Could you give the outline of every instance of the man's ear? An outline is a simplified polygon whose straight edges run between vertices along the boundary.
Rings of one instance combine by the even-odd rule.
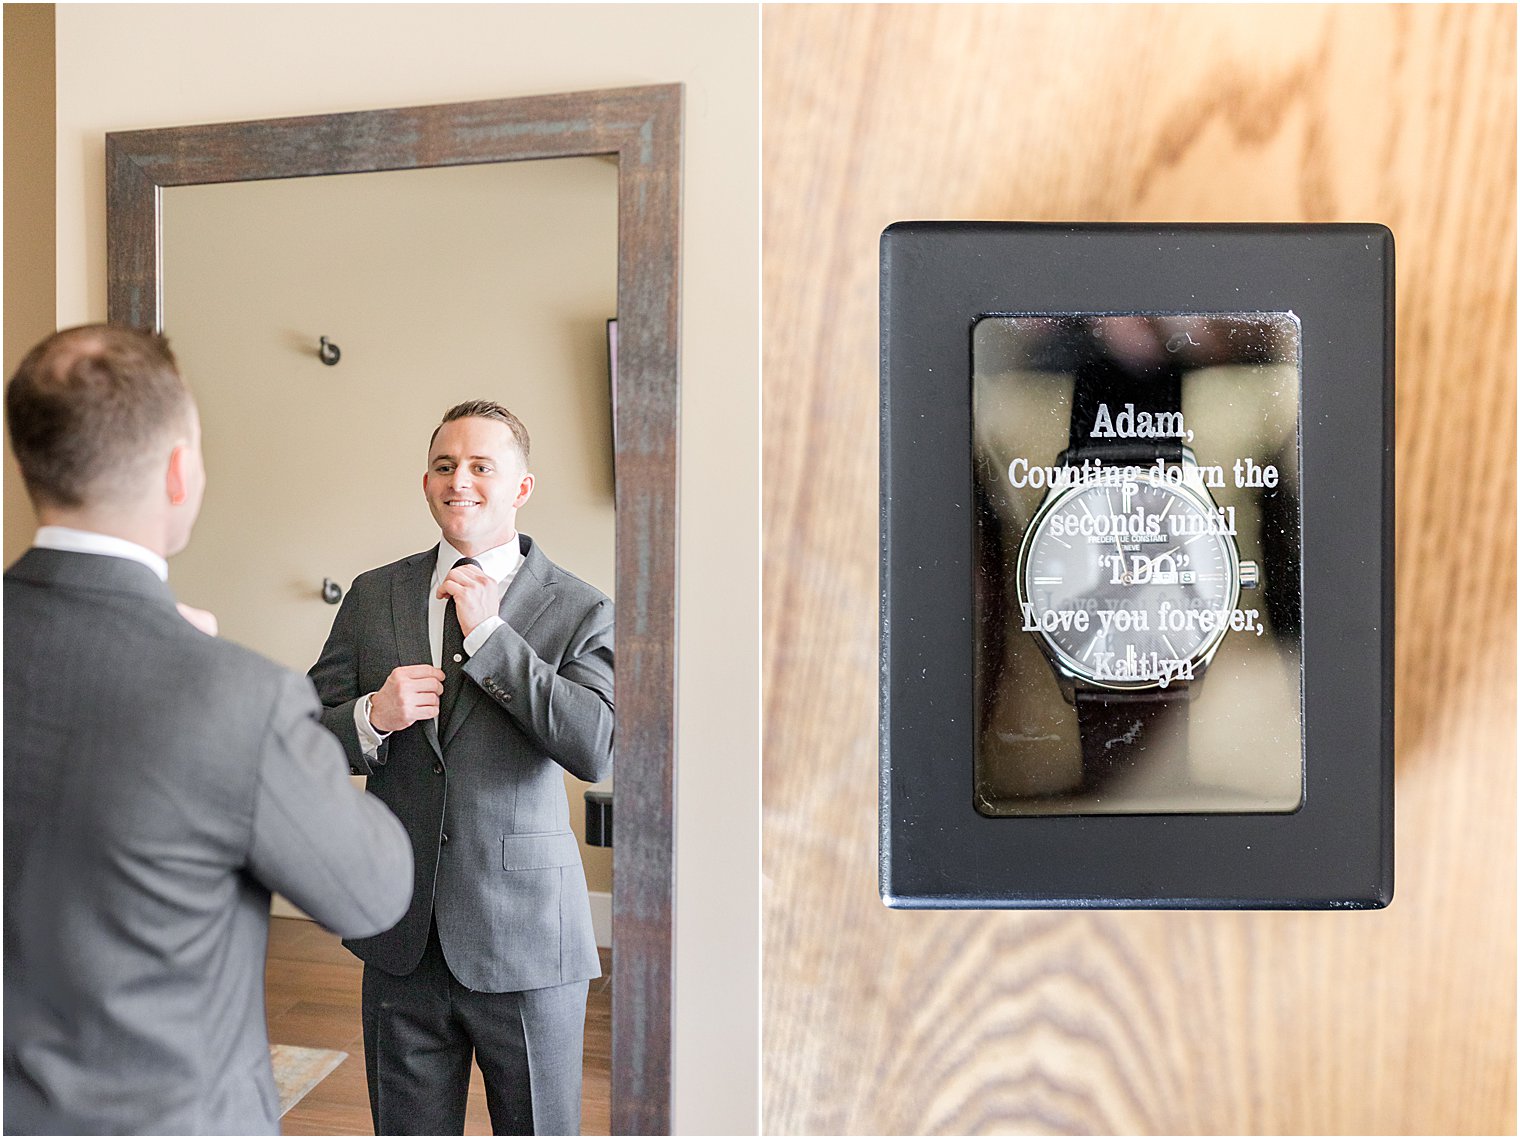
[[[535,479],[533,475],[525,472],[520,483],[518,494],[513,504],[513,509],[519,509],[527,502],[530,497],[535,484]]]
[[[189,448],[187,444],[179,443],[170,451],[165,477],[167,497],[171,505],[176,507],[181,506],[188,500],[189,494],[188,468],[189,464]]]

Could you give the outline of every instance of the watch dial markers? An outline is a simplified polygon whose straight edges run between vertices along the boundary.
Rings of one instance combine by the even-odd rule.
[[[1215,512],[1211,503],[1191,487],[1141,475],[1114,497],[1108,485],[1079,485],[1050,497],[1037,515],[1024,541],[1019,590],[1025,629],[1038,625],[1036,633],[1069,672],[1097,684],[1120,688],[1154,687],[1171,662],[1184,663],[1202,658],[1222,637],[1238,591],[1238,555],[1229,536],[1204,531],[1176,540]],[[1113,502],[1122,501],[1128,509],[1115,512]]]

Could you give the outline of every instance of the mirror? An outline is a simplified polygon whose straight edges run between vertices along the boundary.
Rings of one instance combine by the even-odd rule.
[[[495,398],[521,415],[532,434],[537,487],[519,522],[555,561],[615,597],[617,609],[617,846],[582,853],[591,890],[611,888],[613,958],[610,1126],[615,1134],[669,1130],[676,386],[680,88],[663,87],[108,135],[110,319],[165,328],[201,402],[212,486],[195,544],[175,564],[184,593],[223,615],[223,632],[303,672],[316,657],[336,609],[322,600],[323,578],[345,589],[357,573],[433,545],[437,534],[418,491],[426,436],[444,408],[466,398]],[[331,366],[318,357],[322,336],[341,351]],[[384,513],[364,526],[350,501]],[[610,359],[607,320],[616,314],[619,338]],[[570,803],[580,829],[580,783]],[[616,401],[607,373],[616,362]]]

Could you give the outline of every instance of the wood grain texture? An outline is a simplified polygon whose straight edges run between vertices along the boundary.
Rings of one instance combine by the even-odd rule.
[[[614,850],[613,930],[619,976],[613,1034],[613,1122],[620,1134],[665,1134],[671,1127],[675,723],[678,487],[681,186],[684,88],[671,84],[496,100],[110,133],[106,136],[108,304],[112,323],[162,328],[162,187],[608,154],[616,156],[619,169],[617,423],[615,462],[617,504],[618,804],[623,836]]]
[[[1515,1130],[1515,11],[1499,7],[945,7],[768,7],[764,14],[765,453],[764,1122],[771,1133],[1471,1133]],[[1122,221],[1384,221],[1398,237],[1397,556],[1397,895],[1389,910],[1369,913],[889,913],[876,898],[877,234],[890,221],[919,218]]]

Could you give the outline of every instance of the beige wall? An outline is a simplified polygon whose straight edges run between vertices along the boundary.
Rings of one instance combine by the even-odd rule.
[[[320,582],[328,576],[347,588],[357,573],[422,549],[438,539],[419,487],[429,433],[445,408],[468,399],[493,398],[514,410],[530,430],[536,490],[517,520],[551,558],[609,594],[614,593],[614,510],[606,321],[617,307],[617,166],[611,159],[578,159],[176,188],[164,192],[164,327],[200,405],[210,485],[191,547],[173,561],[176,594],[217,614],[222,633],[304,673],[317,657],[337,610],[320,599]],[[582,846],[588,885],[594,892],[612,890],[611,849]],[[566,775],[573,828],[584,832],[583,783]],[[315,354],[322,334],[341,347],[340,362],[329,368]]]
[[[758,846],[758,11],[750,6],[362,6],[67,5],[58,10],[57,319],[61,324],[105,316],[104,135],[105,131],[667,82],[686,83],[679,683],[674,1118],[680,1132],[745,1132],[757,1128]]]
[[[55,259],[54,98],[54,5],[6,4],[3,13],[4,53],[4,258],[3,365],[6,379],[33,344],[54,330]],[[12,563],[29,544],[36,522],[6,439],[4,450],[4,565]]]

